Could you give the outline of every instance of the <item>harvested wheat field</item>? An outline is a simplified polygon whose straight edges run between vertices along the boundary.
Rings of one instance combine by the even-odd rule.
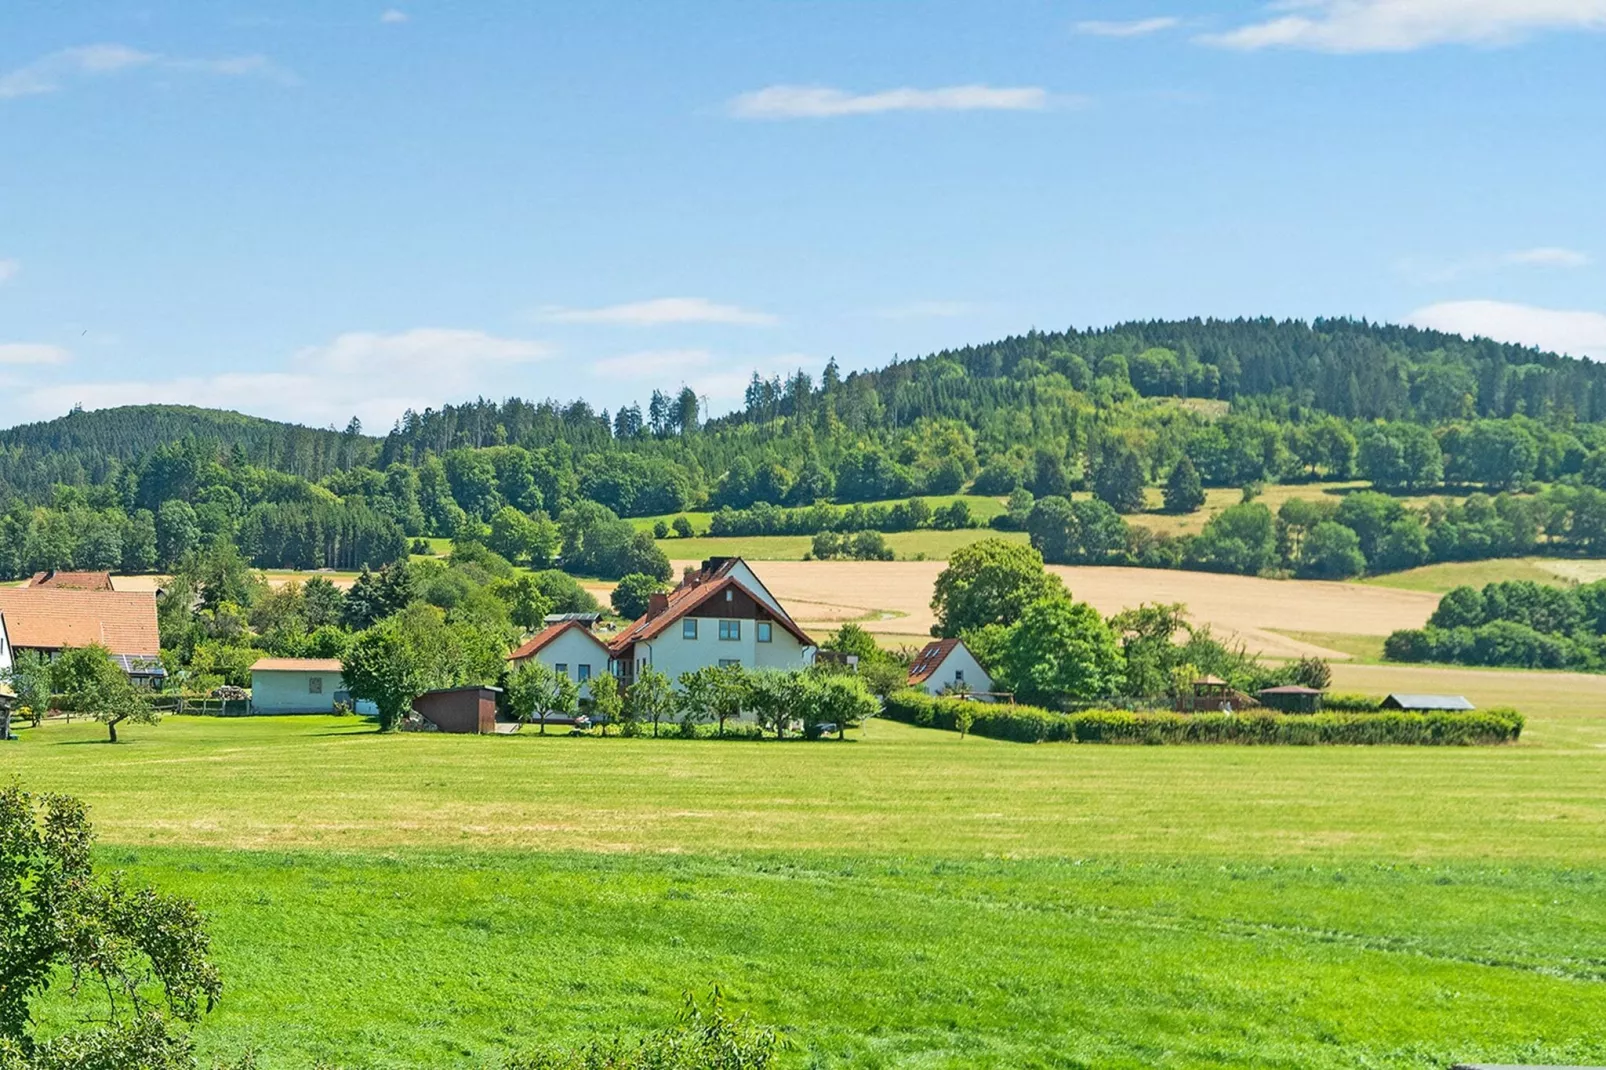
[[[1211,625],[1224,636],[1240,638],[1249,649],[1279,658],[1314,654],[1340,660],[1345,653],[1278,634],[1275,630],[1382,636],[1401,628],[1421,627],[1439,600],[1434,593],[1315,581],[1282,581],[1194,572],[1112,567],[1051,566],[1076,596],[1107,615],[1145,603],[1185,602],[1194,621]],[[928,635],[934,619],[929,603],[936,578],[945,566],[942,562],[832,562],[754,562],[755,570],[804,627],[816,633],[816,638],[846,621],[857,621],[871,633],[912,643]]]

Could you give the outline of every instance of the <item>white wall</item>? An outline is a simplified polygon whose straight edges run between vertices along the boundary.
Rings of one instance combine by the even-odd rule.
[[[956,682],[961,673],[964,682],[972,692],[985,692],[993,690],[992,680],[975,659],[966,646],[961,643],[944,658],[935,671],[920,687],[927,693],[934,696]]]
[[[719,664],[721,660],[734,660],[744,668],[802,669],[812,662],[815,648],[803,646],[793,635],[779,624],[770,622],[771,640],[766,643],[757,642],[757,621],[746,619],[739,620],[741,634],[739,639],[722,641],[719,637],[719,618],[690,617],[673,622],[664,633],[649,641],[639,641],[635,644],[636,670],[640,669],[644,658],[649,666],[676,681],[681,673]],[[682,625],[685,619],[696,619],[698,626],[697,639],[684,639]]]
[[[578,680],[581,665],[589,665],[592,677],[608,672],[609,658],[606,648],[594,637],[582,628],[574,627],[565,630],[533,656],[539,663],[555,670],[559,664],[564,665],[569,679]],[[589,685],[581,684],[580,697],[591,698]]]
[[[9,670],[13,664],[13,660],[11,648],[3,614],[0,614],[0,671]]]

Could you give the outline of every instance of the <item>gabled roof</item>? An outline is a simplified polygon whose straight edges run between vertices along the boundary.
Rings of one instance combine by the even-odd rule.
[[[1298,685],[1282,685],[1259,690],[1257,694],[1264,695],[1268,694],[1277,695],[1281,694],[1292,695],[1318,695],[1323,694],[1321,690]]]
[[[962,641],[955,638],[935,640],[926,645],[915,659],[911,667],[908,682],[913,686],[923,683],[931,677],[950,653],[962,645]]]
[[[610,653],[617,657],[634,642],[653,638],[722,591],[730,589],[739,590],[769,613],[773,608],[767,599],[760,596],[731,574],[737,564],[746,564],[739,558],[712,558],[705,562],[703,568],[687,576],[679,586],[665,596],[664,605],[653,609],[626,628],[609,645]],[[818,645],[783,611],[772,615],[775,622],[806,646]]]
[[[52,650],[101,644],[113,654],[159,656],[160,646],[155,597],[151,592],[90,591],[46,586],[41,588],[0,588],[0,613],[4,613],[12,647]]]
[[[114,591],[109,571],[71,571],[49,570],[36,573],[31,577],[28,586],[32,588],[50,587],[96,591]]]
[[[265,657],[257,660],[251,667],[251,672],[303,672],[338,673],[343,672],[343,663],[338,659],[286,658]]]
[[[606,653],[609,649],[581,619],[566,619],[552,624],[530,638],[508,656],[508,661],[518,661],[530,658],[565,632],[572,629],[578,629]]]
[[[1406,710],[1473,710],[1477,708],[1464,696],[1452,695],[1392,693],[1384,699],[1384,705],[1393,705]]]

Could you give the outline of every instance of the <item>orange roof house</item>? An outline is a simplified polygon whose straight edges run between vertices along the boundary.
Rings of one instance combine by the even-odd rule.
[[[0,613],[4,614],[13,648],[53,654],[67,648],[101,644],[114,655],[158,657],[160,646],[155,594],[150,592],[124,592],[48,587],[0,588]]]
[[[46,587],[109,592],[115,590],[109,572],[83,571],[64,571],[51,569],[34,574],[27,585],[30,589]]]
[[[934,640],[925,646],[913,661],[908,679],[908,686],[934,694],[958,691],[980,694],[992,693],[993,685],[990,677],[959,638]]]

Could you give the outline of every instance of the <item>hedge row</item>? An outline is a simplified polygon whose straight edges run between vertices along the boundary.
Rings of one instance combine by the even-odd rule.
[[[911,689],[888,696],[881,716],[907,724],[956,731],[968,720],[969,733],[1014,742],[1063,742],[1143,744],[1218,743],[1301,745],[1331,744],[1478,745],[1516,741],[1525,725],[1523,716],[1510,708],[1418,714],[1401,712],[1289,714],[1258,710],[1235,714],[1209,713],[1137,712],[1104,709],[1065,714],[1029,706],[1011,706],[932,697]]]

